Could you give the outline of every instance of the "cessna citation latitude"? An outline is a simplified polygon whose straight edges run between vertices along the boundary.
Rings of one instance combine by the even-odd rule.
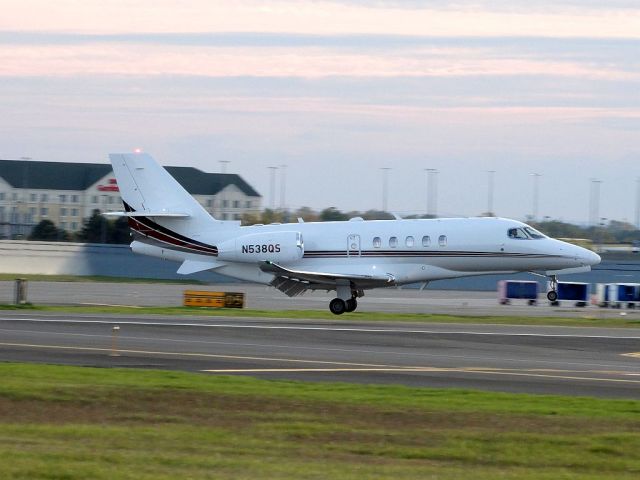
[[[189,274],[209,270],[238,279],[271,285],[292,297],[309,290],[335,290],[337,295],[328,306],[334,315],[354,311],[365,290],[414,283],[476,275],[527,272],[537,273],[551,278],[549,300],[556,300],[557,272],[575,273],[585,271],[600,262],[600,257],[592,251],[548,237],[522,222],[500,218],[405,219],[365,221],[360,218],[337,222],[319,222],[241,226],[239,221],[217,221],[162,167],[145,153],[111,154],[110,158],[126,211],[115,214],[126,216],[134,233],[133,252],[181,262],[178,274]]]

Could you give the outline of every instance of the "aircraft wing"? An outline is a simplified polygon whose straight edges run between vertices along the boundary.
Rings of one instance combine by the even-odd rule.
[[[394,285],[395,279],[392,275],[388,274],[379,276],[368,275],[305,271],[294,270],[286,268],[272,262],[265,262],[259,267],[263,272],[275,274],[275,277],[271,284],[289,296],[295,296],[300,294],[307,290],[326,289],[328,290],[335,289],[338,284],[351,283],[355,284],[358,288],[367,288],[386,287]]]

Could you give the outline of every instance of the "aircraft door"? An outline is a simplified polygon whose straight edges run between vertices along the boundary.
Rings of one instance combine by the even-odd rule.
[[[347,257],[361,257],[361,242],[360,235],[356,234],[349,234],[347,241]]]

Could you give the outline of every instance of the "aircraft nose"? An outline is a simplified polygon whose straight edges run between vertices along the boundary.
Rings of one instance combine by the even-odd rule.
[[[576,258],[582,265],[587,266],[592,266],[600,263],[601,259],[599,255],[592,251],[581,247],[576,247],[579,249],[576,253]]]
[[[591,266],[599,264],[601,261],[601,257],[596,253],[592,251],[588,250],[585,249],[585,253],[584,258],[586,264]]]

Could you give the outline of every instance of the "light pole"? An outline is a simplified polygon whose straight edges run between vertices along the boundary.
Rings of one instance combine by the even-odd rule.
[[[383,174],[382,181],[383,179],[382,186],[382,211],[386,213],[388,206],[388,174],[391,169],[390,167],[382,167],[381,169]]]
[[[436,169],[432,168],[428,168],[424,170],[427,172],[427,215],[433,218],[437,216],[437,174],[440,172]]]
[[[283,212],[286,208],[285,198],[286,188],[286,171],[287,165],[283,163],[280,167],[280,208]]]
[[[604,229],[606,225],[606,223],[608,219],[605,217],[600,217],[598,223],[599,228],[597,233],[599,234],[597,236],[599,240],[599,246],[600,247],[596,246],[596,250],[598,251],[602,251],[603,249],[604,237]]]
[[[636,182],[636,200],[635,221],[636,229],[640,229],[640,177],[637,177]]]
[[[494,182],[494,178],[495,170],[487,170],[488,178],[488,205],[487,212],[488,216],[495,216],[493,212],[493,204]]]
[[[589,221],[589,226],[597,226],[599,215],[599,205],[600,189],[600,185],[603,181],[596,179],[592,178],[590,181],[590,189],[589,210],[590,214]]]
[[[529,173],[533,178],[533,194],[532,215],[532,219],[537,222],[538,213],[539,191],[539,177],[543,175],[537,173]]]
[[[276,170],[279,168],[276,166],[271,166],[267,168],[270,170],[270,187],[271,209],[275,211],[275,184],[276,180],[275,176],[276,174]]]

